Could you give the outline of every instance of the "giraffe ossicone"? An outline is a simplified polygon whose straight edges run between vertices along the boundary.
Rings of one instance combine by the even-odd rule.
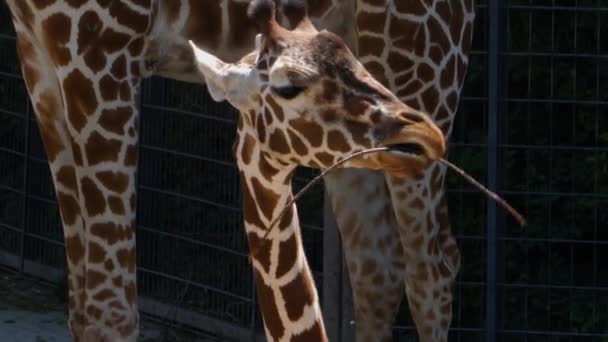
[[[250,247],[258,294],[267,337],[271,341],[327,341],[317,293],[303,250],[296,208],[293,204],[279,220],[278,230],[268,233],[268,229],[292,198],[291,181],[294,169],[298,166],[325,168],[355,152],[375,147],[392,146],[393,150],[347,162],[346,166],[386,170],[394,175],[407,176],[421,170],[445,153],[445,144],[442,132],[425,114],[408,107],[372,77],[358,61],[339,37],[326,31],[317,32],[306,15],[293,8],[285,14],[296,29],[291,32],[275,22],[273,0],[255,0],[250,4],[249,15],[262,31],[256,49],[235,63],[226,63],[190,42],[198,66],[215,101],[226,100],[241,112],[234,151],[241,177],[244,223]]]

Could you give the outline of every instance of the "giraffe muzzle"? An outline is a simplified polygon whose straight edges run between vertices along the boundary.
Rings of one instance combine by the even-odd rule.
[[[407,126],[398,133],[383,142],[382,145],[389,149],[385,152],[379,153],[374,157],[380,168],[398,177],[405,177],[419,172],[425,168],[435,160],[442,157],[445,152],[445,144],[441,130],[437,129],[429,120],[429,124],[420,124]]]
[[[445,153],[445,140],[442,132],[435,124],[432,120],[422,113],[417,113],[404,112],[395,116],[379,126],[375,132],[375,136],[378,140],[379,145],[388,148],[386,159],[397,160],[402,159],[403,162],[416,163],[424,165],[442,157]]]
[[[387,153],[396,157],[402,157],[406,159],[414,159],[422,162],[425,161],[429,162],[442,157],[445,153],[445,143],[444,138],[440,130],[436,128],[432,123],[427,124],[419,124],[412,126],[406,126],[405,129],[394,135],[389,139],[385,140],[382,145],[389,148]]]
[[[387,146],[389,148],[389,152],[393,152],[402,153],[410,155],[421,156],[425,155],[425,148],[420,145],[416,143],[412,143],[410,142],[408,143],[404,143],[394,144]]]

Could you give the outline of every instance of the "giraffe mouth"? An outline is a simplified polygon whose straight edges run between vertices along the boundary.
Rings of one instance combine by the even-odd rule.
[[[409,142],[405,143],[393,144],[386,146],[389,148],[389,152],[400,154],[404,154],[410,156],[422,156],[426,155],[424,147],[416,143]]]

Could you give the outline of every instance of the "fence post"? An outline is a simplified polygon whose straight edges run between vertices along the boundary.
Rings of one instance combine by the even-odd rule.
[[[21,230],[20,253],[19,273],[23,275],[25,272],[25,253],[27,234],[27,226],[29,223],[29,207],[28,203],[29,189],[28,177],[29,173],[30,143],[30,117],[32,109],[31,101],[26,107],[25,118],[25,135],[24,158],[23,185],[24,189],[23,195],[22,224]]]
[[[342,249],[340,236],[331,205],[327,192],[324,193],[324,216],[323,239],[323,302],[322,304],[326,330],[329,341],[341,341],[341,311],[342,307],[341,303],[342,289]]]
[[[499,44],[501,24],[500,16],[502,0],[489,0],[487,11],[488,18],[487,22],[488,38],[488,76],[487,80],[488,112],[487,173],[488,188],[493,191],[497,191],[498,185],[497,165],[498,143],[499,87],[499,63],[500,53]],[[497,210],[496,203],[488,198],[487,206],[486,249],[486,282],[485,305],[485,342],[496,342],[497,332],[497,268],[498,264],[497,255],[498,241],[497,226]]]

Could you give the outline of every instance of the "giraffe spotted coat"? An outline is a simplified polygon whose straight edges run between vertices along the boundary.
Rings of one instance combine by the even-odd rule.
[[[199,81],[188,39],[226,61],[236,61],[252,47],[256,29],[246,18],[247,0],[6,0],[17,32],[17,46],[24,78],[35,112],[49,162],[63,221],[69,274],[70,326],[75,341],[135,341],[138,329],[136,299],[134,226],[136,201],[135,180],[137,162],[138,120],[137,98],[141,79],[155,74],[187,81]],[[390,327],[405,287],[421,341],[445,341],[451,318],[451,284],[460,263],[456,246],[449,227],[443,189],[444,168],[435,165],[416,178],[395,178],[380,171],[346,170],[326,178],[325,182],[342,235],[355,303],[357,341],[390,340]],[[326,28],[342,36],[373,76],[411,107],[429,114],[449,137],[465,73],[474,17],[472,0],[309,0],[310,12],[317,27]]]

